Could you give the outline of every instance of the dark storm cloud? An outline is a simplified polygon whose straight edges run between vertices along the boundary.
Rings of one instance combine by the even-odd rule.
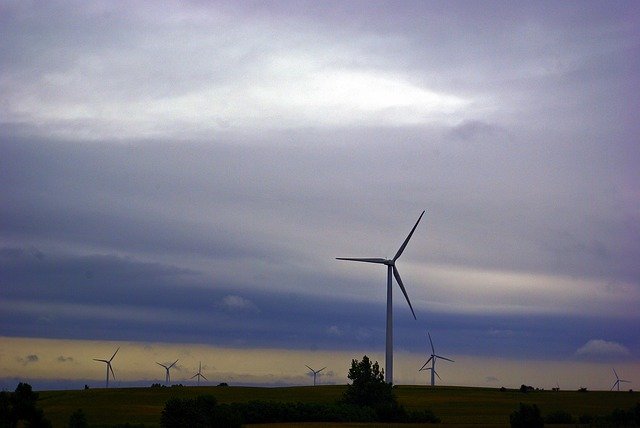
[[[301,290],[287,293],[264,290],[238,290],[225,284],[205,284],[200,276],[168,266],[152,265],[115,257],[94,256],[75,259],[44,255],[51,262],[43,267],[42,261],[21,250],[11,249],[2,251],[2,270],[7,273],[5,281],[14,287],[3,287],[2,329],[0,335],[38,337],[45,331],[48,337],[82,339],[193,342],[222,346],[263,347],[279,346],[294,349],[351,349],[383,346],[384,304],[306,295]],[[402,305],[396,308],[396,344],[403,349],[421,353],[427,347],[426,330],[438,336],[439,345],[452,352],[491,356],[498,350],[502,356],[525,354],[529,357],[573,356],[574,350],[595,333],[634,345],[634,332],[624,330],[624,320],[603,322],[588,317],[463,315],[417,311],[419,322],[413,321],[407,308]],[[85,272],[94,272],[89,278]]]
[[[305,136],[297,133],[279,133],[268,138],[281,140],[276,147],[187,144],[171,144],[103,147],[74,143],[6,142],[2,178],[10,190],[3,194],[3,234],[11,242],[27,241],[31,252],[39,253],[45,267],[61,263],[62,268],[110,289],[118,279],[107,264],[127,263],[122,254],[141,262],[161,257],[160,266],[152,262],[132,282],[136,285],[154,284],[154,272],[166,275],[161,284],[197,283],[208,284],[213,276],[225,286],[260,287],[269,282],[274,289],[349,296],[367,287],[352,281],[352,287],[340,287],[339,274],[330,275],[331,269],[344,267],[331,261],[337,255],[388,255],[395,251],[413,219],[404,226],[379,227],[396,208],[414,209],[413,200],[425,200],[430,206],[425,222],[427,238],[413,241],[405,259],[412,262],[426,253],[432,262],[492,269],[603,278],[614,293],[627,289],[639,273],[633,254],[637,254],[635,233],[617,213],[602,224],[598,207],[589,211],[597,217],[576,227],[573,213],[562,199],[576,196],[577,183],[552,177],[566,172],[543,167],[548,154],[519,149],[505,132],[494,126],[472,122],[445,131],[456,138],[446,141],[432,130],[428,139],[417,130],[380,131],[382,138],[401,142],[403,150],[394,154],[395,144],[380,142],[371,147],[364,144],[373,133],[351,131],[344,137],[357,145],[357,151],[339,142],[330,145],[307,147],[294,143]],[[82,248],[94,248],[90,268],[82,260],[46,257],[45,248],[53,241],[60,241],[72,255]],[[329,136],[317,131],[306,137],[327,144]],[[506,166],[502,158],[496,158],[496,148],[502,149],[514,165]],[[612,195],[588,192],[589,203]],[[535,155],[545,173],[527,165]],[[325,231],[323,236],[315,236],[316,227]],[[374,173],[380,170],[390,171],[389,176]],[[173,266],[171,276],[163,265]],[[386,200],[391,209],[378,205]],[[446,171],[459,169],[454,177]]]

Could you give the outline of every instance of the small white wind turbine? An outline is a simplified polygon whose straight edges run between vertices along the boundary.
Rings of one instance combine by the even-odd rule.
[[[401,256],[425,212],[423,211],[409,234],[395,255],[392,259],[374,258],[336,258],[340,260],[352,261],[387,265],[387,301],[386,324],[386,342],[385,365],[385,381],[388,383],[393,383],[393,325],[392,284],[392,276],[395,278],[408,304],[415,320],[416,317],[407,293],[395,264],[399,257]]]
[[[614,374],[615,374],[616,380],[610,390],[611,391],[615,388],[617,387],[617,391],[620,391],[620,383],[630,383],[630,381],[626,380],[620,379],[614,368],[613,370]]]
[[[201,369],[201,363],[200,361],[199,368],[199,369],[197,373],[189,379],[192,379],[196,377],[197,377],[197,384],[199,387],[200,379],[201,377],[205,379],[205,380],[209,380],[202,374]]]
[[[432,352],[429,358],[419,371],[426,370],[431,370],[431,387],[435,386],[435,375],[441,380],[440,376],[436,373],[435,366],[436,359],[442,359],[447,361],[454,362],[454,360],[444,357],[435,354],[433,343],[431,338],[430,333],[428,333],[429,341],[431,346]],[[426,366],[431,362],[431,368]]]
[[[157,362],[155,363],[161,366],[166,370],[165,380],[165,384],[169,384],[170,382],[170,369],[179,361],[177,360],[172,363],[173,364],[168,365],[162,364]]]
[[[313,385],[316,386],[316,376],[322,371],[326,369],[326,367],[324,367],[318,370],[315,370],[308,366],[308,365],[304,365],[313,373]]]
[[[110,387],[109,386],[109,373],[111,372],[112,375],[115,380],[115,375],[111,365],[111,363],[115,356],[119,350],[119,346],[117,349],[109,360],[101,359],[92,359],[95,361],[104,362],[106,365],[106,388]]]

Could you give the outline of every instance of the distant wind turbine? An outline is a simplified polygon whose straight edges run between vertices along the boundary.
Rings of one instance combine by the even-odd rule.
[[[326,369],[326,367],[324,367],[318,370],[315,370],[308,366],[309,365],[304,365],[312,372],[313,372],[313,379],[314,377],[313,385],[316,386],[316,378],[317,374]]]
[[[201,377],[205,379],[205,380],[209,380],[202,374],[201,369],[201,361],[200,363],[198,372],[193,376],[190,379],[197,377],[197,384],[199,387],[200,379]]]
[[[397,260],[402,254],[425,212],[423,211],[409,234],[397,252],[393,259],[373,258],[336,258],[339,260],[362,262],[369,263],[382,264],[387,266],[387,301],[386,324],[386,343],[385,366],[385,381],[388,383],[393,383],[393,310],[392,299],[392,274],[404,295],[413,315],[414,319],[416,319],[415,313],[395,264]]]
[[[435,366],[436,359],[442,359],[447,361],[454,362],[455,361],[435,354],[434,346],[429,332],[428,334],[429,340],[432,352],[429,358],[419,371],[426,370],[431,370],[431,387],[435,386],[435,375],[441,380],[440,376],[436,373]],[[431,362],[431,368],[426,366]]]
[[[101,359],[92,359],[95,361],[104,362],[106,365],[106,388],[110,387],[109,386],[109,373],[111,372],[112,375],[115,380],[115,375],[111,365],[111,363],[115,356],[119,350],[119,346],[117,349],[109,360]]]
[[[614,375],[615,373],[616,380],[610,390],[612,391],[613,389],[617,387],[617,391],[620,391],[620,383],[630,383],[630,381],[626,380],[620,379],[615,369],[613,369]]]
[[[172,363],[173,364],[167,365],[169,366],[157,362],[155,363],[163,367],[166,371],[165,380],[165,384],[169,384],[170,382],[170,369],[179,361],[177,360]]]

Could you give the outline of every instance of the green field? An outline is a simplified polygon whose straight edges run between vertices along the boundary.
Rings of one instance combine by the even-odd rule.
[[[193,387],[97,389],[71,391],[41,391],[39,404],[55,427],[66,427],[70,416],[76,409],[82,409],[91,427],[107,427],[119,424],[143,424],[148,427],[157,427],[164,404],[171,397],[187,398],[210,393],[221,403],[242,402],[253,400],[330,403],[335,401],[341,396],[345,386],[319,386],[315,387],[288,387],[274,388],[252,387]],[[538,391],[527,393],[511,390],[502,392],[497,389],[456,387],[400,386],[394,389],[398,399],[408,409],[431,409],[442,421],[441,425],[449,427],[479,426],[502,427],[509,425],[509,414],[518,407],[518,403],[537,404],[543,415],[560,410],[567,411],[575,417],[585,414],[598,415],[609,413],[616,408],[627,410],[640,401],[640,393],[593,391],[583,393],[575,391]],[[281,426],[328,427],[332,424],[309,423],[302,424],[277,425]],[[395,426],[387,424],[343,424],[342,428],[351,427]],[[430,425],[410,425],[415,426],[434,426]]]

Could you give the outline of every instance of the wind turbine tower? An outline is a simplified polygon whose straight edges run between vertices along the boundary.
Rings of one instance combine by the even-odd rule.
[[[119,350],[119,346],[117,349],[109,360],[101,359],[93,359],[94,361],[103,362],[106,364],[106,388],[110,387],[109,386],[109,373],[111,372],[112,375],[115,380],[115,375],[111,365],[111,363],[115,356]]]
[[[197,385],[199,386],[201,377],[205,379],[205,380],[209,380],[202,374],[201,369],[201,361],[200,363],[198,372],[193,376],[190,379],[197,377]]]
[[[616,379],[611,389],[611,391],[615,388],[617,387],[617,391],[620,391],[620,383],[630,383],[630,381],[626,380],[620,379],[614,368],[613,371],[615,375]]]
[[[318,370],[315,370],[308,366],[308,365],[304,365],[313,373],[313,385],[316,386],[316,378],[317,374],[326,369],[326,367],[324,367]]]
[[[157,362],[155,363],[163,367],[166,371],[165,380],[165,384],[167,384],[167,386],[170,382],[170,369],[179,361],[177,360],[172,363],[173,364],[167,365],[165,365]]]
[[[434,387],[435,385],[435,375],[441,380],[440,376],[436,373],[435,366],[436,359],[442,359],[447,361],[454,362],[454,361],[448,358],[440,356],[436,354],[434,348],[430,333],[428,333],[429,341],[431,346],[432,352],[429,358],[419,371],[426,370],[431,370],[431,386]],[[426,366],[431,362],[431,368]]]
[[[367,263],[382,264],[387,266],[387,300],[386,323],[386,342],[385,365],[385,381],[388,383],[393,383],[393,307],[392,303],[393,297],[392,280],[392,276],[395,278],[412,312],[414,319],[416,319],[415,313],[413,309],[405,288],[395,264],[398,259],[402,254],[425,212],[423,211],[409,234],[395,255],[392,259],[374,258],[336,258],[339,260],[362,262]]]

